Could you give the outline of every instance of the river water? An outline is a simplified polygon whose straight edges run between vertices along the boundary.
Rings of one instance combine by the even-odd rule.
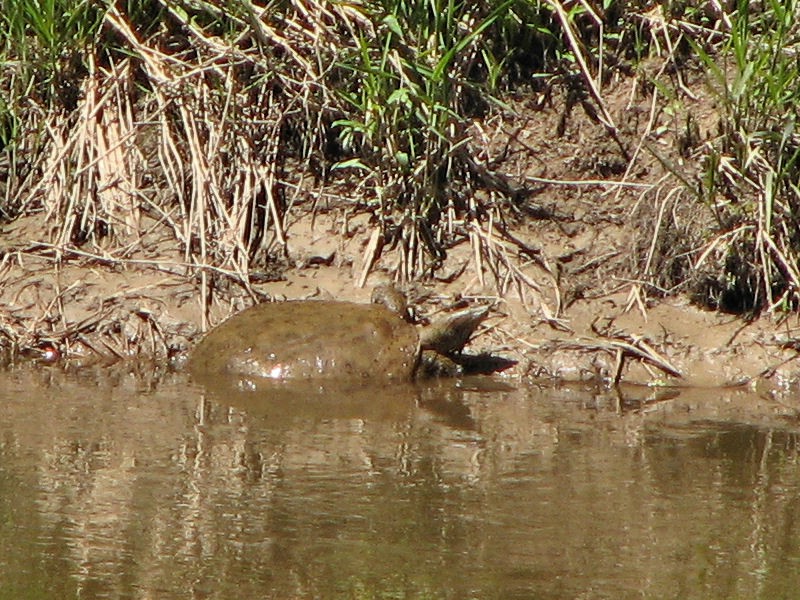
[[[575,388],[520,387],[485,379],[348,390],[341,395],[209,392],[191,385],[180,375],[153,376],[88,372],[69,374],[48,367],[0,372],[0,598],[273,599],[452,599],[797,598],[800,588],[800,428],[794,403],[723,390],[594,392]]]

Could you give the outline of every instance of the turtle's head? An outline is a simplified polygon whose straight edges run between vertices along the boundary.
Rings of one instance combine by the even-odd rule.
[[[406,321],[410,321],[410,315],[406,296],[394,286],[390,284],[385,284],[374,287],[371,297],[371,302],[375,304],[381,304],[387,307],[391,311],[397,314]]]

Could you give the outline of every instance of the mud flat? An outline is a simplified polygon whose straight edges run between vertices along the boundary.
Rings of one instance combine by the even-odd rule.
[[[8,355],[40,357],[41,348],[52,342],[62,354],[60,361],[74,366],[144,360],[165,364],[170,356],[192,347],[204,330],[256,301],[317,298],[368,302],[372,286],[390,279],[388,270],[374,269],[359,288],[367,230],[356,227],[348,238],[331,234],[337,220],[333,214],[294,226],[291,257],[275,280],[253,283],[250,295],[219,280],[219,298],[206,312],[200,309],[197,281],[188,277],[180,259],[155,240],[144,240],[138,257],[127,260],[105,260],[103,256],[78,251],[59,254],[48,246],[25,241],[36,221],[21,219],[6,227],[6,247],[0,292],[0,330]],[[796,314],[768,314],[753,320],[699,308],[680,296],[640,303],[628,289],[574,301],[554,315],[551,308],[559,301],[555,284],[536,295],[511,289],[501,298],[493,286],[475,275],[469,243],[452,249],[442,270],[458,276],[403,286],[416,303],[417,318],[423,320],[449,308],[478,303],[493,305],[492,315],[467,349],[472,354],[488,353],[516,362],[497,376],[519,381],[616,383],[690,387],[746,386],[790,393],[800,377],[796,358],[800,324]]]

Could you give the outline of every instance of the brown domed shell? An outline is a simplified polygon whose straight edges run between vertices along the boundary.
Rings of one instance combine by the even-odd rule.
[[[238,313],[208,333],[195,349],[190,357],[190,369],[199,378],[208,380],[223,377],[284,380],[311,379],[353,379],[372,378],[409,379],[413,375],[419,355],[419,339],[415,328],[382,305],[327,301],[295,301],[291,302],[260,304]]]

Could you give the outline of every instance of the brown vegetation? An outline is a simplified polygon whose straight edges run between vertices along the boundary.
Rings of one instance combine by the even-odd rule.
[[[749,381],[779,369],[784,381],[792,380],[796,316],[779,310],[793,305],[796,264],[785,244],[760,225],[759,258],[731,264],[731,248],[746,242],[751,225],[732,226],[717,199],[696,200],[728,110],[705,78],[703,61],[686,55],[688,22],[668,23],[653,13],[636,12],[640,29],[647,32],[649,58],[605,68],[595,63],[580,38],[602,20],[571,21],[559,2],[549,2],[550,25],[559,24],[562,47],[573,52],[569,69],[552,71],[546,85],[508,88],[501,103],[470,102],[470,64],[489,47],[469,34],[444,66],[455,93],[430,100],[438,108],[413,129],[393,129],[388,107],[407,115],[424,113],[420,64],[402,54],[413,46],[410,32],[395,39],[391,20],[376,27],[366,10],[299,2],[281,15],[252,12],[232,20],[237,38],[168,8],[164,28],[143,33],[118,6],[104,14],[101,31],[127,49],[88,58],[73,94],[56,110],[36,101],[17,118],[29,136],[19,139],[3,185],[10,220],[3,226],[0,331],[11,354],[53,342],[68,359],[165,358],[189,346],[197,335],[233,312],[258,300],[325,296],[366,301],[371,285],[391,280],[408,289],[424,316],[462,302],[494,303],[496,315],[475,346],[514,356],[521,375],[667,383],[698,382],[698,369],[714,384]],[[395,42],[379,81],[368,80],[369,68],[346,80],[337,57],[358,51],[363,36]],[[704,307],[773,310],[752,327]],[[366,88],[374,95],[358,120],[344,107]],[[769,271],[776,267],[784,276],[774,287]],[[758,348],[760,355],[737,362],[740,355]],[[335,72],[345,95],[331,85]],[[753,332],[750,337],[734,335],[740,327]],[[719,369],[703,365],[711,354]]]

